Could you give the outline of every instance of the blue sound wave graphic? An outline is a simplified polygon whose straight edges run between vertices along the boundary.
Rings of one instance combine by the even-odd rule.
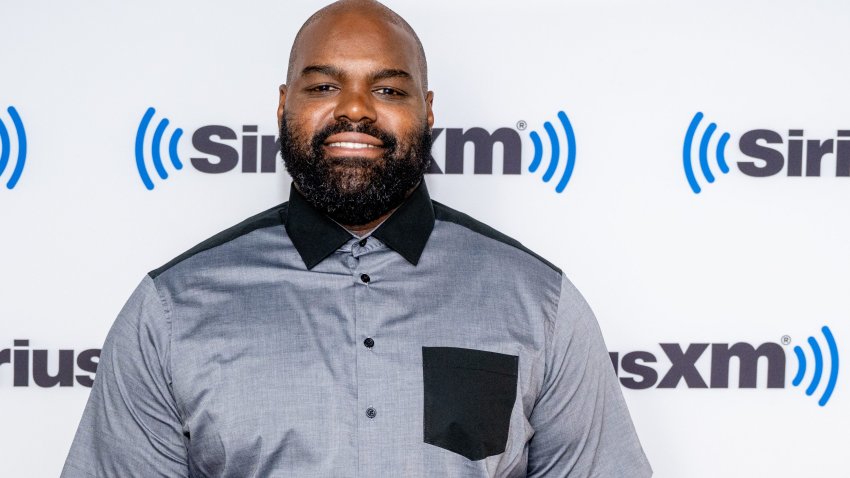
[[[683,148],[683,165],[688,183],[695,194],[699,194],[701,190],[696,178],[692,162],[692,148],[695,134],[700,122],[704,116],[702,112],[697,112],[694,116],[689,126],[685,136]],[[715,177],[709,166],[708,152],[710,140],[717,127],[715,123],[710,123],[703,133],[699,143],[699,164],[703,175],[708,183],[714,183]],[[717,143],[715,153],[715,158],[720,171],[724,174],[728,173],[729,169],[725,157],[725,148],[730,137],[730,133],[723,133]]]
[[[833,335],[829,327],[825,326],[821,329],[825,339],[829,353],[830,368],[826,386],[818,402],[819,406],[825,406],[829,400],[835,388],[838,376],[839,366],[839,358],[837,346]],[[811,349],[814,361],[814,368],[811,381],[805,391],[807,396],[812,396],[816,391],[821,382],[824,369],[824,357],[820,346],[817,340],[813,337],[809,337],[807,343]],[[791,383],[796,387],[801,385],[806,374],[807,368],[807,360],[806,355],[800,346],[795,346],[794,350],[798,363],[798,369],[796,374]]]
[[[26,161],[27,149],[27,139],[25,130],[20,115],[13,106],[8,106],[7,111],[14,127],[17,138],[17,159],[9,179],[6,184],[6,188],[11,190],[16,186],[23,172]],[[2,176],[9,164],[9,160],[11,155],[11,139],[7,128],[4,123],[0,119],[0,176]]]
[[[147,130],[156,111],[153,107],[149,107],[140,122],[135,139],[135,157],[137,169],[142,182],[148,190],[154,190],[154,185],[145,163],[144,150],[144,144]],[[164,180],[169,177],[162,160],[161,150],[164,133],[169,124],[169,119],[163,118],[156,127],[153,134],[151,148],[151,161],[158,176]],[[168,146],[168,152],[171,163],[176,170],[181,170],[183,165],[178,156],[177,149],[179,141],[183,133],[182,128],[176,128],[169,139]]]
[[[566,165],[560,179],[555,188],[557,193],[562,193],[566,187],[572,175],[575,166],[576,154],[576,144],[575,135],[571,124],[565,112],[559,111],[557,116],[565,132],[567,156],[566,161]],[[554,176],[558,166],[561,153],[561,149],[559,139],[553,125],[548,121],[544,123],[544,129],[549,139],[551,150],[550,161],[542,178],[544,182],[548,183]],[[543,145],[540,136],[536,131],[531,131],[530,135],[534,148],[534,156],[528,170],[533,173],[537,171],[541,164],[543,155]]]

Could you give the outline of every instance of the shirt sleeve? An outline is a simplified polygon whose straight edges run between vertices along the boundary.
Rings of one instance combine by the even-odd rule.
[[[535,432],[529,445],[528,477],[609,478],[643,478],[652,476],[652,471],[639,442],[596,320],[587,303],[571,283],[565,277],[562,281],[560,298],[554,322],[549,324],[550,333],[545,352],[545,369],[542,389],[529,420]]]
[[[168,314],[151,278],[146,276],[130,297],[109,332],[102,350],[94,384],[61,475],[62,478],[115,477],[173,477],[188,476],[187,453],[183,436],[181,421],[171,390],[169,359],[170,347],[170,324]]]

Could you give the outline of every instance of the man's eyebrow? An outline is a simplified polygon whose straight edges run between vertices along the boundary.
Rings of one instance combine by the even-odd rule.
[[[344,79],[347,75],[343,70],[335,66],[329,65],[310,65],[301,70],[301,75],[318,74],[329,76],[336,79]],[[370,74],[370,81],[376,81],[393,78],[412,79],[412,75],[405,70],[397,69],[382,69]]]
[[[394,78],[411,79],[412,77],[409,73],[403,70],[399,69],[383,69],[376,72],[371,75],[372,81]]]
[[[340,69],[334,66],[328,65],[310,65],[301,70],[301,75],[304,76],[310,74],[321,74],[335,78],[341,78],[345,76],[344,72]]]

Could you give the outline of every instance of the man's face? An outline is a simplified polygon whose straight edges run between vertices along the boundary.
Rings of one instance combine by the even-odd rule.
[[[289,84],[282,87],[278,113],[281,129],[281,149],[287,169],[301,192],[314,205],[342,224],[349,225],[367,224],[400,204],[409,192],[421,179],[428,165],[433,117],[431,109],[432,93],[424,90],[415,41],[403,30],[379,17],[360,13],[334,13],[320,19],[304,28],[298,43]]]

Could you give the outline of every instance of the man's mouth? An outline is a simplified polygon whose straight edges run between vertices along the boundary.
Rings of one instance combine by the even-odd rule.
[[[382,155],[385,148],[383,142],[375,137],[364,133],[348,132],[344,132],[331,135],[324,141],[324,146],[330,156],[345,156],[378,157]]]
[[[348,148],[356,149],[375,148],[380,148],[374,145],[365,143],[347,142],[334,142],[325,145],[329,147]]]

